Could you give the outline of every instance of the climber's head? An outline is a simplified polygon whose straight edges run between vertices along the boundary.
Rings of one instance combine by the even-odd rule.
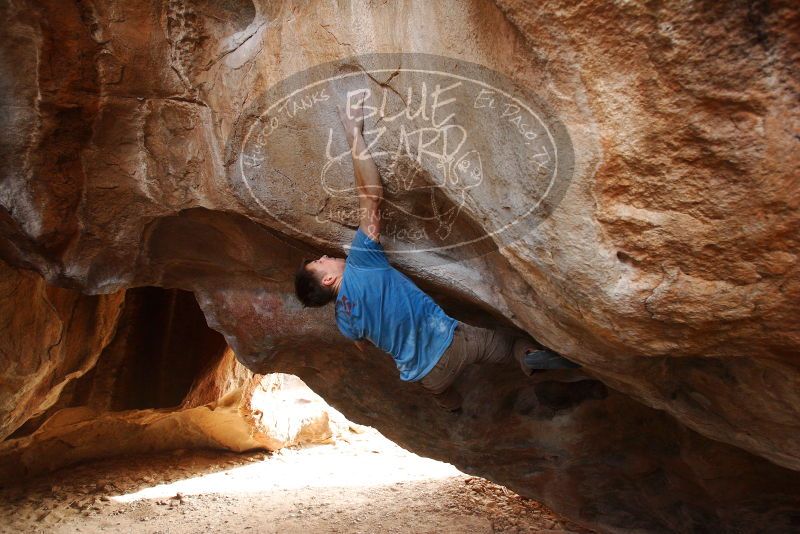
[[[307,307],[321,307],[332,301],[336,296],[339,284],[344,273],[345,259],[339,258],[332,258],[324,255],[315,260],[307,259],[303,261],[295,276],[295,291],[298,299]]]

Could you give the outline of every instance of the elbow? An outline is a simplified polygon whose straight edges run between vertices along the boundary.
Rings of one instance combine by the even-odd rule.
[[[360,203],[362,207],[370,211],[376,210],[380,208],[383,202],[383,195],[382,191],[373,191],[371,192],[366,192],[360,196]]]
[[[382,204],[383,200],[383,192],[384,192],[382,184],[377,184],[379,185],[374,185],[370,187],[370,197],[374,204],[378,207]]]

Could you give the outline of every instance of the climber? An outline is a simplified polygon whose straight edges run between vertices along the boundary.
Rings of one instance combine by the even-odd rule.
[[[460,411],[461,398],[451,385],[468,364],[501,362],[507,358],[515,358],[528,376],[537,370],[575,368],[580,366],[548,350],[540,350],[534,340],[472,326],[449,317],[436,303],[407,277],[389,264],[380,241],[383,188],[377,168],[369,152],[362,134],[364,118],[361,102],[352,106],[348,95],[347,112],[337,107],[351,151],[360,210],[360,222],[346,259],[323,256],[314,260],[304,259],[295,276],[295,288],[298,299],[307,307],[320,307],[335,300],[335,315],[338,329],[362,351],[367,340],[393,356],[403,381],[418,382],[434,396],[440,406],[451,411]]]

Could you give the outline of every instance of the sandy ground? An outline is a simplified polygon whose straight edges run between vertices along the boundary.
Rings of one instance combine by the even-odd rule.
[[[589,532],[554,515],[541,505],[485,480],[460,473],[452,466],[411,454],[381,436],[376,430],[359,427],[357,431],[338,438],[334,444],[283,450],[273,454],[235,454],[212,451],[178,451],[174,453],[99,461],[66,469],[16,486],[0,489],[0,532],[96,533],[101,532],[196,533],[227,532],[252,533],[428,533],[536,532],[540,533]]]

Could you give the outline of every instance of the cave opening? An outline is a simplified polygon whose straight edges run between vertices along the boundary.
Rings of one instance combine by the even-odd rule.
[[[126,289],[124,305],[112,339],[100,354],[95,365],[80,377],[67,383],[55,403],[44,412],[30,419],[11,435],[12,439],[27,437],[61,409],[82,407],[112,412],[133,410],[178,408],[186,402],[200,378],[222,360],[230,349],[222,335],[209,327],[193,293],[180,289],[146,286]]]
[[[239,364],[224,337],[209,326],[193,292],[178,289],[146,286],[128,289],[113,337],[90,370],[66,386],[52,407],[9,437],[27,447],[19,462],[31,470],[22,484],[0,485],[0,514],[7,513],[11,525],[22,531],[34,524],[56,531],[78,528],[92,533],[109,529],[137,529],[143,520],[149,530],[189,531],[200,523],[209,528],[263,529],[264,523],[315,531],[336,527],[346,532],[354,525],[383,526],[387,518],[414,531],[433,530],[444,521],[453,521],[459,531],[496,531],[495,527],[516,528],[519,524],[566,527],[569,523],[535,501],[524,498],[485,479],[464,474],[451,465],[411,453],[380,434],[376,429],[351,422],[292,374],[255,375]],[[421,519],[416,511],[422,507],[431,508]],[[470,512],[454,517],[450,508]]]
[[[139,287],[126,292],[126,308],[120,334],[124,337],[120,343],[112,343],[97,368],[100,372],[113,363],[117,385],[114,389],[111,408],[116,410],[175,407],[181,405],[199,376],[222,358],[228,346],[223,336],[209,327],[193,293],[179,289],[167,289],[156,287]]]

